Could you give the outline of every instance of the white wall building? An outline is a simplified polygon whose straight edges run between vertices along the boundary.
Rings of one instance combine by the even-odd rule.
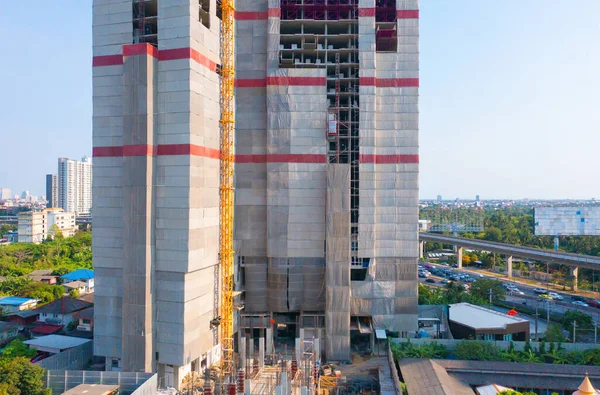
[[[47,209],[42,211],[19,213],[18,218],[18,241],[38,244],[44,241],[51,234],[52,227],[55,223],[59,227],[64,237],[68,237],[73,236],[77,229],[74,213],[66,212],[63,209],[57,208],[55,209]]]
[[[91,159],[87,157],[83,157],[81,162],[67,158],[58,158],[58,206],[69,212],[77,214],[90,213],[92,202],[91,196],[92,174],[92,166]]]

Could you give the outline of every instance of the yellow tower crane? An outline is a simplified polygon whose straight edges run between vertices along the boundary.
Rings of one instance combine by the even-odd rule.
[[[220,141],[221,158],[220,163],[220,241],[219,246],[221,278],[220,329],[222,378],[229,377],[233,379],[234,374],[233,337],[234,249],[234,217],[234,133],[235,125],[234,102],[235,52],[234,19],[235,8],[233,0],[222,0],[221,5],[222,12],[221,35],[221,66],[220,93],[221,113],[220,124],[221,128]]]

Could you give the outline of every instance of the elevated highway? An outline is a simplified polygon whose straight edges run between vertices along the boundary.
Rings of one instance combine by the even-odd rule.
[[[548,263],[563,264],[571,267],[571,274],[577,277],[577,269],[580,267],[589,269],[600,270],[600,257],[554,251],[487,241],[478,239],[471,239],[423,232],[419,233],[420,245],[420,256],[423,257],[424,245],[425,241],[457,246],[457,264],[460,269],[462,266],[462,256],[463,248],[488,251],[507,256],[507,274],[509,278],[512,277],[512,261],[514,257]]]

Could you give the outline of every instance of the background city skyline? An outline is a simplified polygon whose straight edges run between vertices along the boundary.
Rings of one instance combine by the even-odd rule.
[[[574,7],[540,7],[536,0],[521,1],[517,9],[514,4],[465,0],[446,2],[421,0],[421,134],[421,199],[434,199],[440,193],[445,199],[472,198],[479,194],[483,198],[583,198],[600,197],[600,185],[593,182],[593,172],[600,164],[595,148],[600,145],[600,136],[591,128],[600,123],[595,93],[600,90],[600,80],[594,72],[600,68],[600,51],[597,46],[600,28],[595,18],[600,12],[600,3],[593,0],[579,0]],[[1,96],[4,170],[0,175],[0,187],[11,188],[14,195],[28,189],[34,195],[45,195],[45,174],[57,172],[57,158],[62,156],[78,159],[91,153],[91,1],[63,0],[62,7],[42,3],[34,14],[26,3],[10,2],[0,16],[0,32],[14,39],[5,41],[5,52],[10,55],[0,82],[10,94]]]

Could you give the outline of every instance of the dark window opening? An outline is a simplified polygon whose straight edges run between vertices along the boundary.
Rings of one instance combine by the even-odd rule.
[[[221,0],[217,0],[217,2],[216,17],[220,20],[222,20],[222,2]]]
[[[367,273],[367,269],[363,268],[359,268],[355,269],[353,268],[351,271],[351,281],[365,281],[366,279]]]
[[[206,28],[210,29],[210,0],[199,0],[200,9],[199,10],[199,20]]]

